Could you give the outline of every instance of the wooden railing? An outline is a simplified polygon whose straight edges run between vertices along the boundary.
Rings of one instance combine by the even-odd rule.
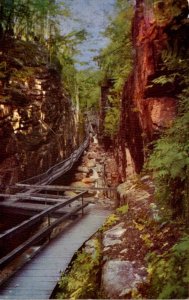
[[[68,186],[58,185],[43,185],[33,184],[35,185],[22,183],[17,183],[16,185],[17,187],[21,187],[33,190],[34,189],[41,191],[40,190],[48,191],[46,192],[51,191],[61,192],[68,191],[95,191],[99,190],[106,191],[117,191],[117,188],[113,187],[81,187]],[[14,196],[19,195],[23,195],[18,193]],[[3,193],[2,195],[4,195]]]
[[[80,147],[73,152],[68,158],[55,165],[50,168],[45,172],[36,176],[32,177],[20,182],[20,183],[31,184],[48,184],[50,183],[65,173],[71,169],[73,165],[80,157],[89,144],[89,137],[87,137],[84,142],[80,145]]]
[[[63,202],[56,204],[51,207],[32,217],[28,220],[24,221],[20,224],[8,230],[4,233],[0,235],[0,246],[6,245],[7,241],[8,241],[13,237],[19,236],[22,232],[42,220],[42,218],[47,217],[48,219],[48,227],[44,228],[35,234],[26,241],[13,250],[4,257],[0,259],[0,268],[2,268],[6,265],[16,257],[21,254],[27,249],[41,240],[49,235],[52,230],[57,226],[80,210],[82,210],[83,215],[83,210],[88,204],[83,202],[83,197],[86,192],[82,192],[77,195]],[[50,218],[51,214],[56,211],[70,204],[79,199],[81,200],[81,204],[74,209],[60,217],[51,223]]]

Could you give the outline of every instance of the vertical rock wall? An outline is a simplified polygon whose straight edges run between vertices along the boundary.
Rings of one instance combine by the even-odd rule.
[[[171,83],[169,82],[163,85],[159,84],[155,84],[151,81],[162,75],[167,75],[168,71],[162,60],[162,52],[167,50],[171,44],[175,43],[174,25],[181,24],[182,20],[187,18],[188,10],[188,3],[184,0],[176,1],[170,0],[165,3],[161,1],[156,2],[144,0],[137,0],[133,22],[132,33],[134,53],[134,62],[133,71],[126,83],[123,91],[121,117],[120,132],[120,136],[122,136],[122,143],[129,148],[135,166],[135,170],[138,174],[141,171],[146,154],[145,152],[148,144],[159,136],[162,131],[170,125],[176,114],[177,106],[177,96],[180,88],[176,79]],[[183,39],[178,40],[178,36],[176,39],[178,48],[183,43]],[[186,27],[185,25],[182,30]]]
[[[16,40],[4,41],[3,46],[0,50],[0,184],[2,188],[9,184],[17,182],[41,173],[68,156],[78,145],[83,139],[83,131],[78,132],[74,112],[71,101],[65,94],[59,73],[56,66],[48,63],[48,54],[45,49],[35,43]]]

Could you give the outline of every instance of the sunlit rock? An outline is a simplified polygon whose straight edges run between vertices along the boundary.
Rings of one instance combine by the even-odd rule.
[[[55,164],[68,157],[78,147],[84,136],[82,132],[79,133],[75,119],[74,111],[71,110],[72,102],[69,98],[64,96],[65,92],[61,79],[57,70],[49,67],[47,52],[42,45],[39,50],[38,44],[17,40],[5,41],[3,45],[7,50],[6,53],[3,52],[1,59],[6,62],[6,71],[9,76],[0,81],[0,170],[2,185],[10,184],[32,177],[37,174],[42,173]],[[11,161],[11,168],[8,162]]]
[[[122,242],[122,238],[127,229],[123,228],[124,223],[119,223],[110,229],[104,232],[103,237],[103,246],[106,247],[111,246],[117,244],[121,244]]]

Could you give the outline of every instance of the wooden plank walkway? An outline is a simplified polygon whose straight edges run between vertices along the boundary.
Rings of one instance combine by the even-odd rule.
[[[111,212],[111,211],[99,208],[91,203],[85,210],[85,214],[83,217],[79,217],[78,220],[71,225],[61,234],[56,238],[50,242],[48,246],[44,249],[20,270],[7,282],[0,289],[0,299],[49,299],[50,296],[60,276],[60,272],[65,270],[75,252],[81,247],[83,243],[93,235],[104,222],[106,218]]]

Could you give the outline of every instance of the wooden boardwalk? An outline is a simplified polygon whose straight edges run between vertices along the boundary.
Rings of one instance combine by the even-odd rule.
[[[85,208],[85,215],[81,217],[67,228],[64,232],[50,242],[48,246],[44,249],[13,276],[10,280],[0,287],[0,299],[49,299],[50,296],[60,276],[62,271],[65,271],[74,253],[81,247],[83,243],[93,235],[104,222],[106,218],[111,212],[107,210],[99,208],[92,204]]]

